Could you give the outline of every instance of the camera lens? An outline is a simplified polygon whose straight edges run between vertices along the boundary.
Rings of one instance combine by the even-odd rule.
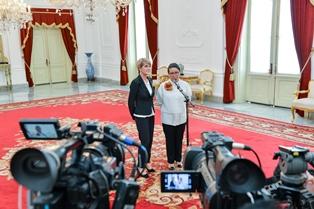
[[[258,166],[257,166],[252,162],[246,159],[234,159],[226,165],[222,172],[220,181],[222,189],[226,191],[231,191],[237,193],[244,193],[254,191],[256,191],[264,186],[265,177],[264,174]]]
[[[241,185],[245,183],[249,178],[249,171],[247,167],[243,162],[238,162],[240,163],[234,164],[231,166],[230,167],[227,174],[227,178],[230,182],[230,184],[234,184]]]
[[[49,192],[53,187],[57,179],[60,162],[56,154],[50,152],[44,151],[39,150],[35,148],[27,148],[19,151],[15,154],[11,160],[10,164],[11,172],[16,181],[17,181],[24,186],[31,190],[45,192]]]
[[[33,174],[33,175],[40,174],[47,172],[49,168],[47,162],[42,158],[38,156],[33,156],[25,160],[24,167],[25,172],[27,172]]]

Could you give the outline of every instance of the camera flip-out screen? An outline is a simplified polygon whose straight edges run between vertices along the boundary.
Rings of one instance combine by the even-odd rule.
[[[59,131],[60,125],[57,119],[22,119],[20,122],[20,126],[26,139],[62,139],[61,135]]]
[[[162,172],[161,173],[161,191],[164,192],[195,192],[198,186],[199,177],[199,173],[195,171],[164,171]]]

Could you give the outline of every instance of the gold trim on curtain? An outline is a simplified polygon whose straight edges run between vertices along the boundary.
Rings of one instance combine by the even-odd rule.
[[[152,59],[153,63],[154,61],[157,56],[159,52],[159,48],[158,48]]]
[[[59,28],[63,29],[67,28],[70,32],[70,34],[72,38],[74,48],[77,48],[77,43],[74,35],[72,31],[72,28],[70,27],[68,23],[64,24],[60,23],[58,24],[54,23],[49,25],[45,23],[39,24],[41,23],[35,22],[35,25],[32,24],[32,26],[44,26],[50,28],[56,27]]]
[[[4,54],[3,50],[3,46],[2,35],[0,35],[0,54],[3,55]]]
[[[230,79],[228,80],[233,81],[234,81],[234,69],[232,64],[231,66],[231,64],[228,57],[227,52],[226,51],[226,59],[227,63],[230,68]]]
[[[148,0],[150,12],[151,15],[150,15],[153,21],[157,24],[158,24],[158,18],[154,16],[153,11],[152,13],[152,9],[151,0]]]
[[[23,41],[22,50],[25,48],[27,40],[28,40],[29,36],[29,32],[31,25],[32,27],[31,23],[28,23],[27,32],[27,34]]]
[[[221,8],[225,7],[223,6],[229,1],[227,0],[221,0]],[[310,0],[312,1],[314,0]]]
[[[127,71],[126,64],[126,60],[125,59],[121,59],[122,63],[122,67],[121,70],[123,71]]]
[[[70,32],[70,34],[72,38],[74,48],[77,49],[77,43],[74,35],[72,31],[72,29],[69,25],[68,23],[64,24],[60,23],[59,24],[53,23],[49,25],[45,23],[39,24],[41,23],[35,22],[35,24],[32,23],[28,24],[27,33],[27,34],[23,41],[22,50],[24,49],[27,41],[29,37],[29,31],[30,27],[38,26],[36,27],[44,26],[50,28],[56,27],[59,28],[63,29],[67,28]]]
[[[68,14],[72,16],[73,14],[73,12],[56,12],[42,11],[44,12],[38,11],[32,11],[32,14],[56,14],[57,13],[59,15]]]
[[[310,2],[314,7],[314,0],[310,0]]]

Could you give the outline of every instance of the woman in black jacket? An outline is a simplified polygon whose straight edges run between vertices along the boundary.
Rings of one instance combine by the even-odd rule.
[[[148,172],[152,172],[156,171],[150,165],[151,150],[153,138],[154,126],[154,117],[155,113],[153,103],[154,92],[154,88],[152,85],[152,81],[149,76],[151,71],[151,63],[147,58],[142,58],[137,61],[137,67],[139,71],[139,75],[131,82],[129,95],[128,100],[128,104],[129,110],[131,117],[135,120],[140,140],[142,145],[146,148],[148,153],[148,157],[146,166],[144,165],[145,157],[142,153],[140,160],[141,176],[147,178],[148,176]]]

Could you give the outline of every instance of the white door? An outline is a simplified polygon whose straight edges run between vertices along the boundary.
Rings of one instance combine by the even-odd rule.
[[[290,9],[290,0],[249,0],[249,6],[247,30],[248,36],[248,66],[249,71],[247,75],[247,91],[246,97],[248,101],[276,106],[289,107],[294,98],[293,94],[297,89],[299,77],[299,67],[295,50],[293,36]]]
[[[66,82],[70,81],[71,69],[71,62],[64,45],[60,29],[56,28],[34,27],[33,38],[33,45],[31,66],[30,66],[33,77],[35,85],[57,83],[62,82]]]
[[[39,28],[35,27],[33,31],[33,46],[32,51],[31,66],[30,66],[32,77],[33,80],[35,85],[44,84],[48,84],[52,81],[50,81],[50,77],[49,62],[47,54],[46,33],[44,28],[38,27]]]
[[[292,102],[295,97],[293,93],[297,90],[298,81],[297,78],[284,75],[276,75],[258,74],[250,73],[248,76],[247,101],[258,103],[284,107],[290,107]]]

